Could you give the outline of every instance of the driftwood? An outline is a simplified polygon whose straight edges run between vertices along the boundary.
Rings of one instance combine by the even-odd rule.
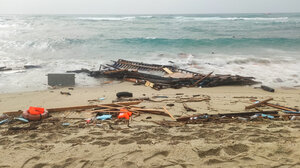
[[[188,111],[192,111],[195,112],[198,111],[194,109],[189,107],[186,103],[183,103],[183,107]]]
[[[65,72],[69,73],[90,73],[91,71],[87,69],[83,68],[79,70],[67,71]]]
[[[179,98],[175,99],[171,99],[155,100],[151,99],[148,101],[157,102],[164,102],[173,101],[178,103],[191,102],[195,102],[208,101],[211,99],[209,98]]]
[[[41,68],[43,68],[39,65],[24,65],[24,68],[27,69]]]
[[[195,102],[208,101],[211,99],[209,98],[192,98],[184,99],[186,98],[182,98],[178,100],[176,100],[174,101],[179,103],[188,102]]]
[[[257,114],[278,114],[278,111],[262,111],[264,112],[259,111],[257,112],[248,112],[232,113],[223,113],[208,115],[210,114],[201,114],[189,116],[177,118],[176,120],[181,122],[188,121],[192,118],[197,117],[206,116],[204,115],[209,116],[218,116],[235,117],[245,117],[249,116],[247,117]]]
[[[278,105],[267,103],[265,103],[265,105],[275,108],[283,110],[292,111],[296,112],[299,110],[291,108]]]
[[[115,100],[113,100],[114,103],[117,102],[132,101],[141,101],[142,99],[142,101],[146,100],[150,100],[150,98],[148,97],[142,97],[138,98],[119,98]]]
[[[261,88],[266,91],[271,92],[275,92],[275,89],[272,88],[264,85],[261,85]]]
[[[268,102],[269,101],[273,100],[273,98],[270,98],[262,101],[258,101],[260,102],[253,104],[249,106],[246,106],[245,109],[249,109],[257,107],[262,105]]]
[[[156,115],[169,116],[169,115],[165,113],[165,111],[157,109],[148,109],[134,108],[130,108],[129,111],[131,111],[143,113],[155,114]]]
[[[212,75],[213,71],[211,72],[202,78],[195,82],[192,86],[195,86],[193,87],[197,86],[197,84],[201,82],[207,78],[211,75]]]
[[[82,110],[96,108],[100,106],[98,105],[89,105],[85,106],[76,106],[70,107],[54,108],[50,108],[46,110],[50,113],[57,112],[61,112],[75,110]],[[125,106],[136,105],[142,102],[143,101],[131,101],[129,102],[123,102],[108,104],[103,104],[103,106],[109,106],[118,107]],[[21,115],[23,111],[19,110],[20,111],[6,112],[2,113],[5,114],[9,116],[16,116]]]
[[[265,105],[275,108],[282,110],[291,111],[296,112],[300,110],[292,108],[279,105],[275,104],[268,103],[264,103],[261,105]],[[251,99],[252,102],[258,101],[256,100]]]
[[[61,91],[60,94],[65,95],[71,95],[71,93],[69,92],[65,92]]]
[[[164,107],[163,106],[164,111],[174,120],[176,120],[170,112]]]
[[[8,71],[12,70],[12,68],[2,67],[0,67],[0,71]]]
[[[149,121],[152,122],[161,126],[166,127],[180,127],[186,125],[185,123],[173,121]]]

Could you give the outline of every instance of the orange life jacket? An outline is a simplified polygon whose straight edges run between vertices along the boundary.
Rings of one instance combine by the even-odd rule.
[[[39,115],[44,113],[45,109],[40,107],[34,107],[30,106],[28,110],[29,114],[35,115]]]

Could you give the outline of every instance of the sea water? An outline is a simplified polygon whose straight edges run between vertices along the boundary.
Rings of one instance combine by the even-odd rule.
[[[132,15],[128,16],[122,15],[0,15],[0,66],[12,67],[12,71],[0,72],[0,93],[47,89],[47,73],[57,73],[84,68],[92,70],[98,70],[100,64],[110,63],[110,60],[124,59],[149,63],[168,64],[174,64],[186,69],[206,74],[212,71],[216,74],[229,74],[255,77],[257,81],[272,87],[291,87],[300,85],[300,14],[221,14],[199,15]],[[101,80],[91,78],[84,74],[76,75],[77,86],[92,86],[101,84]],[[21,68],[25,65],[39,65],[43,68],[25,70]]]

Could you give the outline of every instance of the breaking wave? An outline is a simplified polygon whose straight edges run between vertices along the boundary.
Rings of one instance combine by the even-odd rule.
[[[157,38],[151,38],[147,37],[145,38],[132,38],[114,39],[111,41],[115,42],[127,44],[138,45],[161,45],[184,46],[213,46],[220,47],[224,46],[239,47],[259,46],[282,47],[286,46],[290,47],[293,46],[297,47],[300,43],[300,39],[298,38],[293,39],[287,38],[228,38],[206,39],[179,39]]]
[[[267,17],[190,17],[182,16],[178,16],[174,19],[181,21],[244,21],[242,20],[247,21],[288,21],[289,18],[287,17],[275,17],[271,18]]]
[[[135,16],[131,16],[129,17],[78,17],[77,19],[81,20],[94,21],[127,21],[132,20],[136,18]]]

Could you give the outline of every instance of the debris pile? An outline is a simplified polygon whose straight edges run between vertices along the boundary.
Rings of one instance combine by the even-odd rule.
[[[36,130],[39,122],[55,122],[64,127],[71,126],[80,122],[78,126],[79,127],[90,125],[100,126],[105,123],[112,124],[126,123],[129,128],[129,123],[138,120],[145,122],[151,122],[166,127],[177,127],[189,124],[218,123],[241,122],[262,122],[272,120],[277,121],[300,120],[300,113],[298,109],[283,106],[276,104],[268,103],[274,99],[270,98],[260,101],[251,98],[250,101],[255,103],[244,107],[246,110],[238,113],[214,113],[210,114],[206,113],[196,113],[198,109],[192,108],[187,105],[187,102],[198,102],[205,101],[209,104],[210,97],[206,95],[193,95],[193,97],[179,97],[172,99],[167,96],[154,96],[151,98],[147,97],[143,98],[118,97],[114,103],[104,104],[58,108],[42,109],[44,108],[31,107],[26,111],[7,112],[0,116],[0,125],[9,124],[19,122],[23,123],[24,128],[19,126],[18,127],[8,128],[11,129],[26,130],[31,128],[32,123],[38,123],[33,125]],[[171,103],[182,103],[185,111],[180,115],[173,115],[171,110],[166,108],[166,106],[171,106]],[[30,113],[31,117],[27,114],[32,108],[36,111],[41,109],[48,114],[43,117],[37,114],[37,118]],[[139,104],[145,101],[148,101],[152,103],[163,103],[166,105],[155,106],[155,108],[147,108]],[[152,120],[152,115],[157,116],[161,116],[161,120]],[[77,122],[72,122],[72,120],[80,120]],[[191,111],[193,115],[186,113]],[[60,120],[58,121],[54,121],[55,118]],[[257,111],[248,111],[254,109]],[[126,92],[119,92],[124,94]]]
[[[117,61],[113,61],[113,64],[100,65],[99,71],[91,71],[90,76],[98,78],[100,77],[113,78],[133,82],[137,84],[142,84],[158,90],[168,88],[194,87],[209,87],[229,85],[252,85],[257,83],[253,77],[245,77],[237,75],[223,75],[217,74],[213,75],[213,71],[208,74],[202,74],[183,69],[173,66],[168,65],[148,64],[120,59]],[[68,72],[87,72],[85,68],[84,70],[72,71]]]

